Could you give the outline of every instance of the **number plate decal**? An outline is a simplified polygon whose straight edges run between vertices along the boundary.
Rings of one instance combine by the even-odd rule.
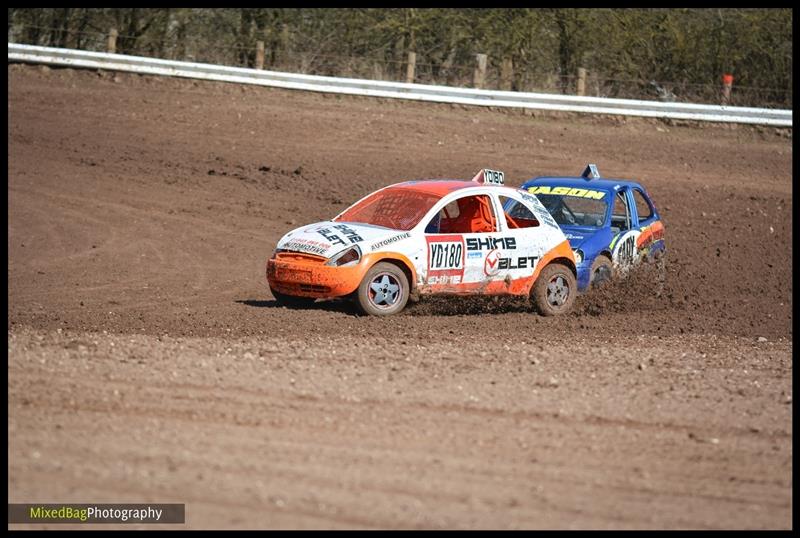
[[[466,249],[462,235],[436,235],[426,237],[428,250],[428,268],[427,281],[431,284],[460,284],[463,278],[466,256]]]
[[[637,230],[627,232],[620,236],[614,245],[612,256],[614,264],[618,271],[625,273],[639,261],[637,245],[637,239],[641,232]]]

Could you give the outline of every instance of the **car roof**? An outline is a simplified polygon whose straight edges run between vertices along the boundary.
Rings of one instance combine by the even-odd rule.
[[[436,195],[443,197],[455,191],[468,188],[488,187],[490,185],[486,185],[472,181],[441,179],[430,179],[426,180],[413,180],[395,184],[385,187],[389,189],[401,188],[418,191]],[[501,186],[490,186],[494,189]]]
[[[549,176],[541,176],[527,180],[523,184],[523,189],[533,185],[540,185],[559,186],[575,188],[602,190],[609,192],[614,192],[618,191],[624,187],[636,187],[643,188],[640,183],[630,180],[606,178],[596,178],[588,179],[581,177]]]

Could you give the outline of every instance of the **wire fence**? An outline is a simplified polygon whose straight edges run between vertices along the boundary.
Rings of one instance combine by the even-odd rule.
[[[484,72],[479,72],[478,63],[448,60],[436,62],[418,52],[410,70],[408,55],[399,56],[390,51],[389,44],[370,50],[364,50],[348,55],[332,54],[319,50],[304,49],[302,42],[264,47],[263,69],[306,74],[465,87],[480,87],[485,89],[568,94],[575,95],[583,86],[583,95],[607,98],[618,98],[773,108],[792,108],[792,88],[770,88],[732,85],[727,93],[721,81],[702,83],[615,78],[588,69],[581,85],[578,74],[547,73],[529,66],[503,66],[501,59],[487,58]],[[237,41],[229,36],[225,40],[211,41],[185,36],[181,39],[162,39],[158,45],[142,40],[141,36],[117,33],[114,42],[114,52],[148,57],[199,62],[238,67],[258,67],[257,43]],[[104,52],[111,51],[109,33],[95,28],[58,28],[26,24],[22,29],[9,27],[9,42]]]

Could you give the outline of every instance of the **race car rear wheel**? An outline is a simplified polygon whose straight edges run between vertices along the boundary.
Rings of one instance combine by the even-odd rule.
[[[611,260],[606,256],[602,254],[599,254],[594,261],[590,271],[591,277],[591,286],[601,286],[610,282],[613,277],[613,266]]]
[[[367,272],[356,292],[356,303],[362,312],[368,315],[386,316],[400,312],[405,306],[409,297],[409,285],[408,280],[403,270],[392,263],[383,262],[375,265]]]
[[[271,292],[279,304],[291,308],[306,308],[310,306],[315,302],[315,298],[287,295],[270,289]]]
[[[552,316],[567,313],[572,309],[577,292],[577,285],[575,276],[569,267],[558,263],[551,263],[542,270],[531,291],[532,302],[540,313],[545,316]]]

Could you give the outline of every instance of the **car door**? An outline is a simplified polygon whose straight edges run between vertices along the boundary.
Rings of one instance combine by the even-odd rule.
[[[505,244],[499,233],[499,223],[494,203],[491,195],[484,193],[476,194],[472,193],[450,198],[443,201],[425,228],[425,238],[427,250],[427,261],[422,292],[427,293],[443,292],[458,293],[473,290],[486,280],[484,273],[484,263],[487,254],[501,245]]]
[[[543,255],[552,248],[553,243],[558,240],[551,237],[551,226],[556,230],[560,230],[555,223],[551,225],[542,222],[537,218],[533,208],[515,192],[505,192],[497,195],[502,219],[502,235],[507,238],[500,253],[502,257],[495,272],[491,272],[491,267],[486,267],[487,277],[494,279],[505,279],[514,280],[531,276]]]
[[[635,217],[640,234],[637,238],[636,243],[636,247],[638,252],[637,259],[641,260],[648,259],[652,259],[660,255],[664,251],[665,247],[663,239],[663,225],[656,210],[649,197],[641,188],[635,186],[630,189],[630,194],[632,201],[631,206],[635,212]]]
[[[628,271],[637,261],[637,239],[641,232],[637,226],[636,216],[630,189],[624,187],[614,195],[611,216],[611,225],[613,236],[610,246],[612,254],[612,260],[615,270],[623,273]]]

